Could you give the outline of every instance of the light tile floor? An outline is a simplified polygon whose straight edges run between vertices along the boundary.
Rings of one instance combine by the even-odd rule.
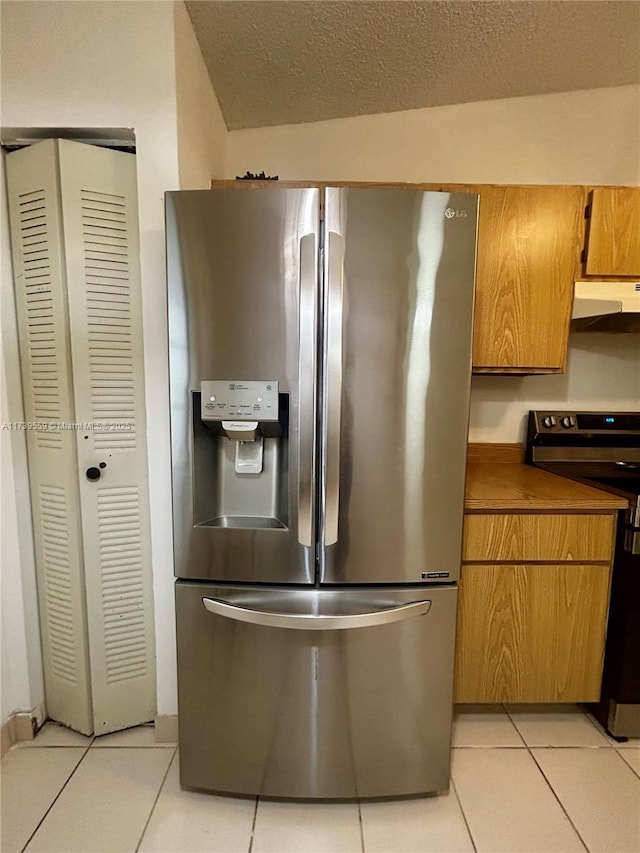
[[[402,801],[325,804],[288,803],[213,796],[179,789],[177,744],[155,744],[150,726],[93,739],[80,735],[48,723],[33,742],[15,745],[0,763],[2,824],[0,850],[4,853],[26,850],[54,853],[77,853],[141,851],[235,853],[458,853],[475,850],[481,853],[566,853],[589,850],[593,853],[638,853],[640,849],[640,739],[619,745],[605,734],[593,719],[574,706],[468,706],[459,709],[454,721],[451,789],[449,795]]]

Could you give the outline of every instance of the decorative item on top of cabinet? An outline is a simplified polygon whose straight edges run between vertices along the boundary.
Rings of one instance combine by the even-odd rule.
[[[469,189],[480,193],[480,200],[473,361],[474,372],[510,374],[560,373],[565,370],[574,279],[579,268],[579,246],[586,189],[576,186],[479,186]]]
[[[583,255],[585,276],[617,277],[636,276],[640,277],[640,187],[598,187],[591,191],[585,214],[587,221],[586,246]]]

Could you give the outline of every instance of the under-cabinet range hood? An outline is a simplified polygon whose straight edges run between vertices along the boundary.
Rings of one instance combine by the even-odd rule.
[[[640,282],[588,281],[577,281],[574,286],[574,295],[571,326],[572,331],[640,332]]]

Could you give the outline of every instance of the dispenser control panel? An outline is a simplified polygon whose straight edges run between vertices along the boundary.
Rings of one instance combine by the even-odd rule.
[[[243,381],[214,380],[201,382],[201,420],[217,421],[242,420],[262,422],[277,422],[279,417],[278,406],[278,381]]]

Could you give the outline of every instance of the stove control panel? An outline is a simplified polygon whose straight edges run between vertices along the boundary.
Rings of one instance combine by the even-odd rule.
[[[624,433],[623,434],[640,435],[640,412],[599,412],[531,411],[529,419],[529,432],[539,434],[569,434],[574,433],[583,435]]]
[[[555,412],[534,412],[535,427],[538,431],[543,432],[554,430],[560,432],[577,428],[577,416],[575,412]]]
[[[627,412],[605,411],[596,412],[544,410],[529,412],[525,459],[530,464],[566,463],[578,460],[588,460],[592,462],[609,461],[623,465],[629,462],[640,463],[640,412]]]

